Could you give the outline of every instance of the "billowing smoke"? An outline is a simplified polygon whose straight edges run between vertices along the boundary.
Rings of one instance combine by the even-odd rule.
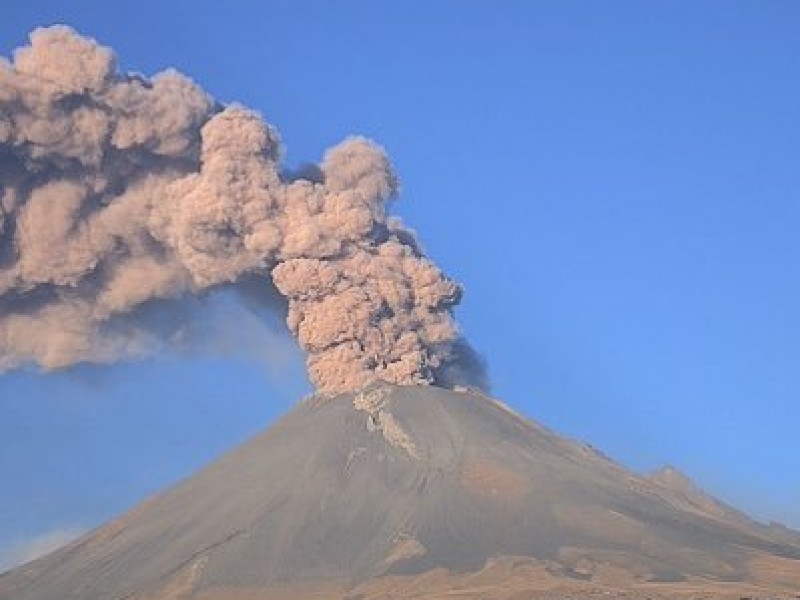
[[[310,377],[322,392],[353,390],[377,379],[404,384],[483,382],[483,372],[454,322],[451,309],[460,301],[461,289],[424,256],[411,230],[386,213],[386,202],[397,194],[397,180],[383,150],[365,138],[350,138],[329,150],[320,164],[297,176],[282,172],[279,135],[254,112],[240,106],[221,106],[184,75],[170,70],[149,77],[119,74],[112,51],[62,25],[33,31],[29,46],[16,50],[12,62],[0,58],[0,371],[30,364],[53,370],[82,362],[104,363],[147,355],[177,341],[176,331],[152,316],[158,307],[227,286],[252,285],[253,277],[263,277],[263,294],[273,306],[288,310],[287,324],[306,353]]]

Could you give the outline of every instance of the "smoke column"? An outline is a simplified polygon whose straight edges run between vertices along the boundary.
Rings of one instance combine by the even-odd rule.
[[[353,390],[377,379],[402,384],[483,384],[484,371],[453,320],[452,310],[461,298],[461,288],[424,255],[412,231],[386,212],[386,202],[397,194],[397,179],[382,148],[363,138],[353,137],[328,150],[320,164],[301,176],[282,173],[279,134],[256,113],[241,106],[221,106],[181,73],[168,70],[149,78],[118,73],[114,52],[62,25],[33,31],[29,46],[16,50],[11,61],[0,58],[0,371],[34,364],[48,371],[84,362],[106,363],[145,356],[176,342],[175,330],[150,318],[153,308],[223,287],[236,287],[259,277],[268,303],[288,311],[287,324],[306,353],[310,379],[324,393]]]

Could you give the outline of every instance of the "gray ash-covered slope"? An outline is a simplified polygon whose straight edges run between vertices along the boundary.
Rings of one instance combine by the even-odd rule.
[[[0,577],[0,599],[34,600],[246,597],[214,595],[213,590],[265,590],[285,582],[326,581],[353,584],[387,574],[411,575],[442,567],[458,573],[480,570],[491,559],[504,556],[528,557],[565,577],[590,578],[599,565],[610,565],[635,579],[670,580],[698,577],[713,580],[751,580],[759,576],[753,566],[773,557],[800,570],[800,544],[792,534],[758,524],[701,492],[671,468],[646,478],[635,475],[586,446],[564,439],[519,416],[482,394],[425,387],[377,387],[361,393],[306,400],[264,433],[126,515],[58,551]]]

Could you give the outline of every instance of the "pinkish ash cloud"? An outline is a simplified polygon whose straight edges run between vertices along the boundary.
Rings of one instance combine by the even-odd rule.
[[[114,52],[62,25],[33,31],[29,46],[17,50],[12,61],[0,60],[0,370],[33,364],[52,370],[85,361],[103,363],[146,355],[180,339],[169,319],[151,319],[152,307],[262,277],[261,299],[278,310],[288,310],[287,324],[307,354],[308,374],[321,391],[334,392],[359,388],[376,379],[403,384],[452,383],[457,379],[480,385],[485,375],[451,316],[462,289],[423,254],[411,231],[386,212],[386,202],[397,194],[397,179],[382,148],[355,136],[330,149],[308,177],[289,177],[282,171],[279,134],[256,113],[241,106],[221,106],[189,79],[171,69],[149,78],[118,73]]]

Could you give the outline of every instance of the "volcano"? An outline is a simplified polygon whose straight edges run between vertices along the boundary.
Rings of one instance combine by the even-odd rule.
[[[125,515],[57,551],[0,577],[0,597],[4,600],[248,600],[282,598],[488,598],[589,597],[595,594],[641,594],[739,593],[743,590],[800,590],[800,535],[784,527],[763,525],[707,495],[673,468],[647,476],[636,475],[587,445],[568,440],[524,418],[480,392],[421,386],[378,385],[355,393],[309,397],[263,433]]]

